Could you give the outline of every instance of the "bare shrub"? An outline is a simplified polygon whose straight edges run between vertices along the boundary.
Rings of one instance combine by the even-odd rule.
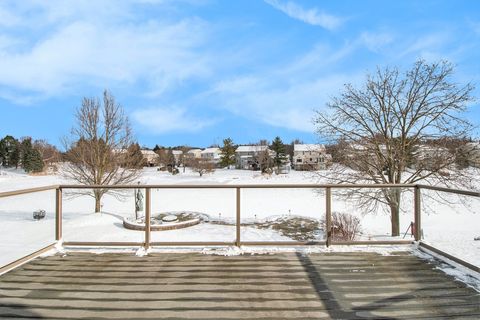
[[[343,241],[353,241],[360,232],[360,219],[350,214],[346,213],[332,212],[332,240]]]
[[[198,173],[201,177],[206,173],[211,173],[215,171],[215,164],[205,159],[193,158],[188,163],[192,170],[194,172]]]

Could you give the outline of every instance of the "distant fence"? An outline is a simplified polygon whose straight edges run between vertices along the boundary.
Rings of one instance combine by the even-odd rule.
[[[55,241],[59,242],[62,238],[62,216],[63,190],[95,189],[145,189],[145,229],[143,242],[88,242],[74,241],[62,242],[66,246],[143,246],[147,248],[158,246],[228,246],[232,245],[239,246],[245,245],[254,246],[272,246],[325,245],[373,245],[411,244],[412,240],[383,240],[361,241],[357,240],[347,241],[337,241],[333,240],[332,211],[332,190],[341,189],[379,189],[390,188],[413,189],[413,205],[414,225],[413,234],[415,241],[421,241],[421,232],[422,228],[421,217],[421,190],[425,189],[475,197],[480,197],[480,193],[476,192],[417,184],[251,184],[223,185],[114,185],[110,186],[100,185],[57,185],[13,191],[0,193],[0,198],[51,190],[55,190]],[[151,189],[232,189],[236,191],[235,196],[236,207],[235,222],[235,242],[157,242],[151,241],[151,227],[150,223],[151,213]],[[325,191],[325,227],[326,237],[324,241],[241,241],[241,193],[242,189],[316,189]],[[24,258],[18,260],[0,269],[0,273],[7,268],[12,268],[21,263],[36,253],[40,254],[53,246],[54,242],[47,247]]]

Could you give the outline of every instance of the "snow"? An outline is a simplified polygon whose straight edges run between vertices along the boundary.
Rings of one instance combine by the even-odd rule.
[[[0,199],[0,266],[8,263],[54,242],[55,228],[55,192],[53,190]],[[480,265],[480,241],[472,240],[480,235],[480,200],[471,198],[461,199],[455,205],[440,203],[437,194],[424,190],[422,194],[422,225],[425,242],[475,265]],[[124,229],[122,219],[134,217],[134,205],[133,190],[126,190],[122,200],[107,194],[102,200],[102,214],[93,213],[93,198],[86,196],[75,196],[65,189],[63,201],[63,241],[115,241],[144,242],[144,232]],[[241,206],[242,222],[263,221],[280,216],[302,216],[318,219],[325,219],[325,194],[321,190],[295,189],[241,189]],[[229,189],[152,189],[151,200],[152,214],[181,211],[192,211],[207,214],[214,220],[229,222],[236,220],[235,188]],[[159,172],[154,168],[145,168],[139,181],[144,184],[220,184],[224,185],[243,184],[300,184],[320,182],[313,173],[292,171],[284,175],[263,175],[258,172],[243,170],[218,170],[202,177],[189,170],[174,176],[166,172]],[[234,242],[235,238],[235,226],[227,224],[202,223],[185,229],[152,232],[152,241],[184,242],[207,241]],[[380,210],[363,215],[359,213],[356,203],[347,201],[334,188],[333,193],[333,211],[355,214],[361,219],[361,234],[358,240],[371,240],[390,239],[390,216]],[[0,169],[0,192],[43,186],[73,183],[57,175],[33,176],[25,174],[19,170]],[[272,229],[261,229],[250,226],[241,226],[241,238],[245,241],[283,241],[291,239]],[[403,235],[394,239],[401,239],[413,218],[413,197],[411,192],[406,192],[403,199],[400,226]],[[46,218],[39,221],[33,221],[32,212],[40,209],[47,211]],[[335,246],[335,250],[357,250],[352,247],[342,248]],[[319,247],[307,250],[332,250],[329,248]],[[452,202],[458,198],[443,194]],[[405,239],[413,239],[408,234]],[[364,248],[360,250],[370,250],[370,247]],[[229,249],[236,252],[239,248]]]
[[[253,152],[260,152],[264,151],[268,149],[268,146],[262,145],[246,145],[242,146],[238,146],[236,150],[236,153]]]
[[[202,154],[207,154],[211,153],[215,154],[220,152],[220,148],[216,147],[211,147],[213,148],[207,148],[200,152]]]
[[[325,152],[325,148],[324,145],[320,144],[294,144],[294,152]]]
[[[440,263],[436,268],[440,270],[480,292],[480,274],[453,261],[443,256],[438,255],[434,252],[422,247],[421,249],[418,248],[412,252],[414,255],[425,260],[433,261],[436,259]]]

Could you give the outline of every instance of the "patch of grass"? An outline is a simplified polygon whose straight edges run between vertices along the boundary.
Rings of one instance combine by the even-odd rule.
[[[199,219],[202,221],[206,220],[205,219],[204,215],[198,213],[186,212],[182,212],[178,213],[161,213],[157,215],[155,215],[154,219],[161,220],[165,217],[171,215],[177,216],[177,220],[174,222],[180,222],[187,221],[195,219]]]
[[[297,241],[309,241],[318,240],[319,236],[323,233],[321,222],[315,219],[303,217],[280,217],[274,220],[251,224],[251,226],[261,229],[271,229],[276,231],[285,236]]]

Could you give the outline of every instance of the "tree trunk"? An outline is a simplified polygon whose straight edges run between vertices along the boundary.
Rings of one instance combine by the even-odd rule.
[[[102,194],[97,190],[94,191],[95,203],[95,212],[98,213],[101,211],[101,200]]]
[[[391,212],[391,235],[394,236],[399,236],[400,234],[400,208],[401,190],[397,188],[393,189],[395,190],[391,190],[389,204]]]

